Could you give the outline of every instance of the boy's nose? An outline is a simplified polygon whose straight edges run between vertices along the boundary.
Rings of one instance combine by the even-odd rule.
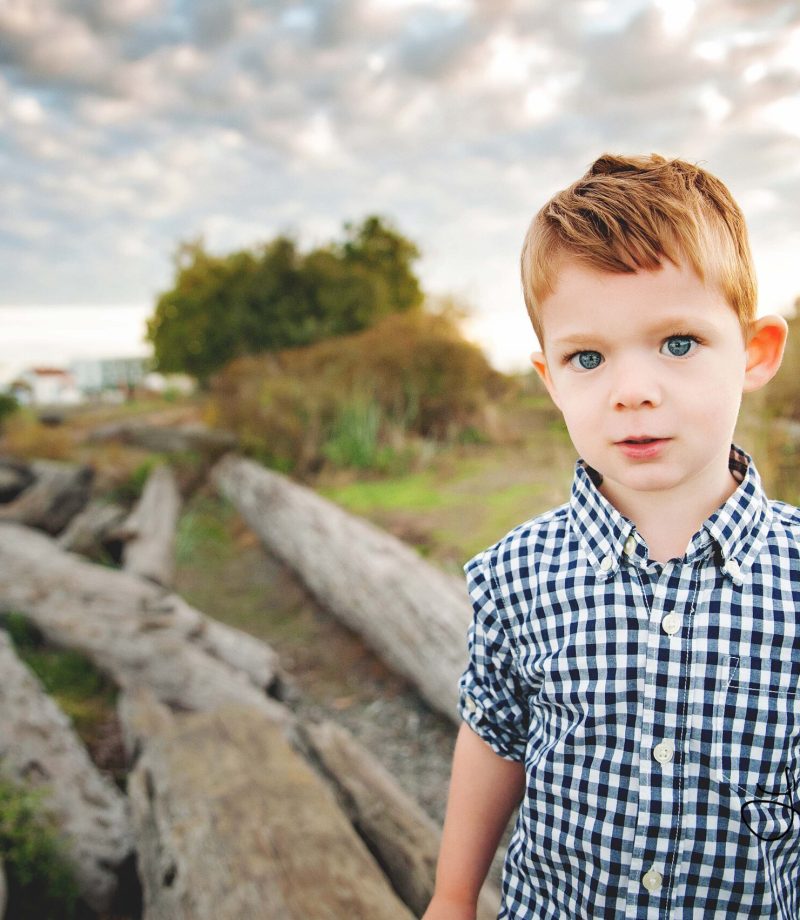
[[[623,367],[617,368],[613,380],[611,395],[611,404],[613,409],[636,408],[659,405],[661,401],[661,389],[659,383],[652,374],[647,372],[640,362],[629,362]]]

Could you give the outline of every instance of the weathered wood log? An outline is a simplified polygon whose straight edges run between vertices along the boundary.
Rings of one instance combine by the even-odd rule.
[[[20,525],[0,523],[0,611],[17,610],[27,615],[53,644],[78,649],[121,687],[143,683],[151,687],[159,699],[175,708],[205,710],[226,702],[246,702],[283,723],[290,717],[287,709],[265,694],[279,677],[276,652],[252,636],[211,620],[177,596],[136,575],[94,564],[61,550],[52,538]]]
[[[18,658],[5,632],[0,631],[0,769],[6,776],[31,788],[46,788],[46,803],[67,845],[67,851],[82,897],[96,910],[106,910],[111,905],[118,881],[116,873],[132,851],[133,843],[126,800],[113,783],[97,770],[73,728],[70,720],[47,694],[38,680]]]
[[[58,534],[65,528],[74,515],[82,509],[88,501],[95,472],[91,467],[57,461],[37,460],[30,464],[35,480],[12,501],[0,506],[0,521],[13,521],[43,530],[50,534]]]
[[[126,510],[118,504],[96,500],[91,500],[84,509],[75,516],[57,539],[59,546],[68,551],[75,552],[97,561],[104,558],[106,546],[115,539],[112,534],[115,528],[120,527],[127,516]]]
[[[123,422],[110,424],[96,429],[87,436],[89,442],[117,441],[161,453],[178,453],[190,451],[215,457],[236,447],[238,440],[235,434],[225,430],[209,428],[201,424],[191,424],[178,426],[157,425],[133,422]]]
[[[29,465],[23,461],[8,457],[1,457],[0,462],[0,503],[7,503],[11,501],[33,482],[35,477]]]
[[[0,863],[0,918],[5,916],[7,897],[7,890],[4,866],[1,860]]]
[[[436,865],[441,835],[437,826],[412,798],[405,793],[381,763],[353,738],[345,728],[329,721],[316,724],[298,725],[298,732],[309,759],[328,780],[334,789],[343,809],[382,867],[403,901],[420,917],[433,895]],[[478,920],[496,920],[501,895],[490,885],[485,885],[479,903]]]
[[[382,872],[338,806],[332,793],[291,747],[279,729],[254,708],[232,704],[212,712],[171,717],[164,712],[136,717],[158,733],[148,740],[129,778],[129,792],[144,898],[144,920],[273,920],[358,920],[411,920],[412,915],[391,889]],[[129,718],[136,707],[148,704],[140,699],[121,710],[121,718]]]
[[[413,682],[430,705],[459,722],[456,707],[458,678],[466,662],[466,634],[472,613],[463,581],[436,568],[400,540],[285,477],[254,462],[231,454],[223,458],[210,472],[217,489],[232,502],[270,551],[294,569],[319,601],[367,641],[390,666]]]
[[[141,496],[127,520],[114,531],[115,535],[125,541],[122,559],[125,570],[149,579],[165,587],[169,587],[174,583],[175,565],[174,547],[176,530],[181,503],[181,498],[174,474],[168,465],[160,464],[154,468],[148,477]]]

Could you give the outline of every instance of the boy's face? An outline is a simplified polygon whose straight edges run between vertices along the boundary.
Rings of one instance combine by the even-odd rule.
[[[534,354],[531,359],[563,415],[575,448],[581,457],[604,476],[603,493],[622,510],[636,505],[644,493],[675,491],[675,497],[683,496],[692,501],[718,494],[731,479],[726,463],[743,392],[767,381],[752,374],[753,356],[749,354],[738,318],[719,291],[704,284],[691,269],[665,261],[662,269],[628,274],[606,273],[566,261],[559,272],[556,289],[542,304],[543,354]]]

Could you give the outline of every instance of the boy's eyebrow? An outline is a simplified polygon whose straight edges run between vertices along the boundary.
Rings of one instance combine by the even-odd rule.
[[[675,314],[677,315],[661,318],[646,331],[653,335],[686,334],[695,333],[699,335],[709,334],[709,329],[702,319],[690,314]],[[550,344],[554,347],[575,346],[595,346],[604,344],[605,331],[590,333],[577,330],[573,332],[569,331],[553,339]]]

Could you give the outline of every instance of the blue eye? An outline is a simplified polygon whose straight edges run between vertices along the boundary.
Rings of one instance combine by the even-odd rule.
[[[664,343],[661,350],[662,354],[667,354],[674,357],[685,357],[694,350],[698,343],[695,337],[687,335],[681,335],[677,336],[670,336]]]
[[[591,370],[596,368],[602,363],[603,359],[602,355],[596,351],[580,351],[569,357],[569,362],[575,367],[584,370]]]

